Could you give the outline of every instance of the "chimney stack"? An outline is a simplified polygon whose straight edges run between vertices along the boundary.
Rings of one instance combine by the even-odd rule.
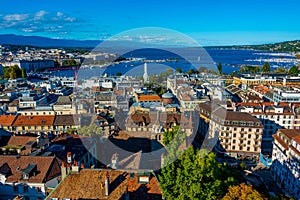
[[[67,173],[67,168],[64,162],[62,162],[61,171],[61,178],[64,179],[66,177]]]
[[[80,166],[79,166],[77,161],[74,161],[73,165],[72,166],[72,172],[74,172],[78,173],[80,170]]]
[[[71,165],[72,163],[72,156],[71,152],[67,152],[67,161],[68,165]]]
[[[161,168],[165,167],[164,166],[164,158],[165,156],[163,152],[161,155]]]
[[[105,196],[109,196],[109,190],[110,178],[108,172],[106,173],[105,184]]]
[[[117,169],[118,165],[118,154],[116,153],[114,153],[111,160],[111,168],[113,169]]]

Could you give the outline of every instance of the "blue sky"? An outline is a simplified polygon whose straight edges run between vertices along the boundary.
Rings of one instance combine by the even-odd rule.
[[[109,0],[87,0],[83,1],[75,0],[13,0],[2,0],[0,10],[0,34],[9,33],[13,34],[45,36],[55,38],[78,39],[104,39],[120,32],[135,28],[148,27],[159,27],[172,29],[188,35],[203,45],[251,44],[267,43],[290,40],[300,39],[299,13],[300,2],[296,0],[276,1],[278,0],[253,0],[249,1],[233,0],[221,0],[189,1],[175,0],[171,1],[161,0],[136,1],[128,0],[119,1]]]

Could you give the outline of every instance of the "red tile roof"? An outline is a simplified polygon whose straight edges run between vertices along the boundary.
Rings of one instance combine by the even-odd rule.
[[[137,98],[139,98],[139,101],[161,101],[161,98],[157,95],[141,95]]]
[[[110,170],[82,169],[79,173],[75,174],[71,174],[67,177],[64,180],[55,190],[50,196],[49,199],[54,198],[58,198],[60,199],[65,198],[80,199],[78,198],[89,199],[121,199],[124,193],[128,192],[130,196],[130,199],[161,199],[161,195],[162,193],[159,187],[159,184],[156,178],[152,175],[150,175],[150,181],[146,184],[142,184],[138,183],[138,176],[135,172],[132,178],[129,173],[125,171],[117,170]],[[109,175],[110,179],[110,190],[109,195],[110,196],[106,197],[104,191],[105,191],[104,182],[107,175]]]
[[[297,136],[293,137],[293,141],[294,139],[298,145],[299,144],[300,146],[300,134]]]
[[[6,181],[11,183],[14,182],[22,182],[26,181],[32,183],[44,183],[50,180],[59,176],[60,174],[60,167],[55,157],[30,156],[22,156],[18,157],[14,156],[0,156],[0,166],[4,165],[6,163],[9,167],[11,171],[11,175],[8,176]],[[30,164],[36,164],[37,166],[37,173],[34,175],[30,176],[28,180],[22,180],[22,170],[23,170]]]
[[[25,146],[28,142],[32,141],[36,141],[37,139],[36,137],[28,136],[14,136],[10,137],[10,138],[7,144],[7,145],[18,146]]]
[[[54,120],[55,116],[53,115],[39,115],[35,116],[18,116],[14,123],[13,122],[13,126],[48,126],[53,125]]]
[[[300,135],[300,131],[299,130],[291,129],[279,129],[278,131],[282,133],[290,139],[292,139],[296,136],[299,136]]]
[[[17,116],[15,115],[0,115],[0,125],[5,126],[12,126],[12,125],[15,120]]]

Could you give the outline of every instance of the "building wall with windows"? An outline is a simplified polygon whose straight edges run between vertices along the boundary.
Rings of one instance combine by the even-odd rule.
[[[296,130],[288,129],[280,129],[274,136],[273,150],[272,157],[271,173],[278,186],[288,195],[295,197],[296,199],[300,199],[300,131]]]
[[[262,123],[259,120],[247,113],[236,112],[232,111],[228,111],[221,107],[217,106],[216,107],[210,103],[199,104],[200,112],[200,127],[204,127],[200,131],[203,135],[207,135],[208,139],[215,140],[215,144],[214,148],[216,152],[220,155],[228,156],[240,159],[245,159],[252,160],[256,162],[258,161],[261,150],[261,146],[263,127]]]

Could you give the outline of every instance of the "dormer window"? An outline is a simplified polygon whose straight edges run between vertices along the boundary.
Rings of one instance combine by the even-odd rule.
[[[24,180],[28,180],[29,178],[29,174],[25,173],[23,173],[22,179]]]
[[[24,169],[22,171],[22,178],[23,180],[27,180],[31,177],[36,175],[37,169],[37,165],[35,164],[28,164],[28,166]]]

